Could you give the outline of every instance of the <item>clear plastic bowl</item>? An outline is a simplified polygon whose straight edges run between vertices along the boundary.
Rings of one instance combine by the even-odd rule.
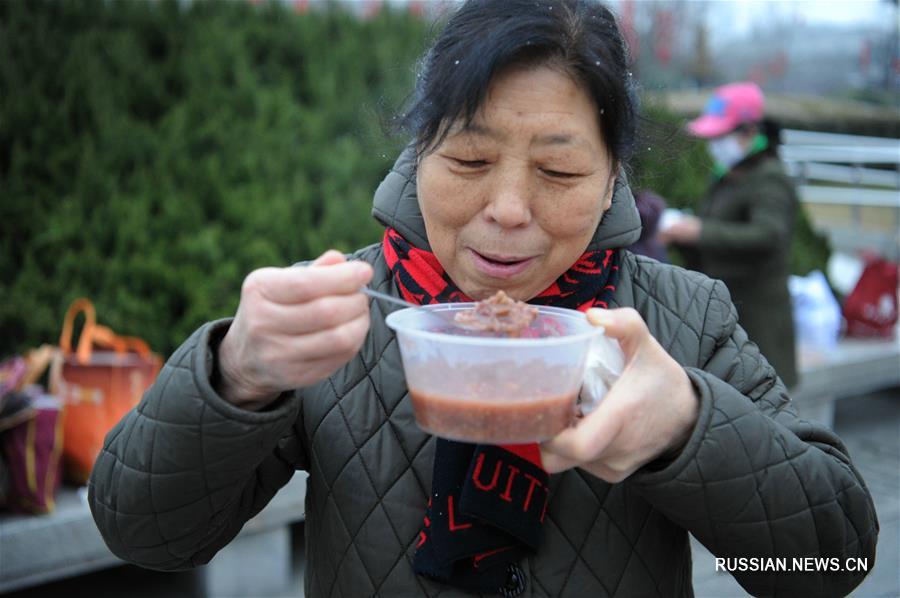
[[[551,438],[572,423],[576,400],[584,376],[587,356],[593,340],[603,330],[589,324],[583,312],[542,306],[535,321],[517,338],[504,337],[497,334],[467,331],[452,325],[452,317],[437,312],[455,312],[473,308],[474,303],[453,303],[404,309],[391,313],[386,319],[387,325],[396,331],[407,384],[418,425],[430,433],[446,438],[476,443],[509,444],[537,442]]]

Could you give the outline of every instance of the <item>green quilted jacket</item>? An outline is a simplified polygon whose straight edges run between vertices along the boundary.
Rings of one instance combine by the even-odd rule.
[[[708,196],[697,212],[703,220],[703,230],[696,246],[697,269],[726,283],[739,314],[741,325],[774,366],[789,388],[796,383],[794,329],[791,300],[788,289],[791,245],[795,219],[799,204],[793,182],[785,173],[780,160],[774,156],[759,154],[744,161],[737,168],[713,185]]]
[[[416,427],[395,337],[384,324],[385,306],[371,303],[372,327],[359,355],[324,382],[286,394],[264,412],[250,412],[233,407],[214,392],[209,382],[217,344],[230,324],[226,319],[201,326],[172,356],[140,404],[109,433],[90,480],[89,499],[94,518],[110,549],[124,560],[154,569],[177,570],[204,564],[242,528],[300,468],[309,472],[306,506],[306,594],[311,597],[412,596],[460,597],[467,594],[413,575],[412,560],[431,484],[434,439]],[[528,578],[524,596],[692,596],[689,532],[720,557],[867,557],[873,562],[878,526],[871,498],[839,438],[825,428],[799,419],[779,378],[741,328],[724,283],[624,252],[614,305],[638,309],[656,338],[686,370],[701,400],[699,419],[687,445],[675,460],[638,471],[622,483],[610,484],[576,469],[551,477],[550,500],[538,553],[520,563]],[[376,193],[374,215],[418,246],[428,247],[417,203],[411,156],[403,154]],[[859,573],[746,573],[735,574],[747,591],[761,595],[844,595],[862,580]],[[622,183],[591,244],[595,248],[626,246],[638,238],[640,223],[628,186]],[[398,295],[377,244],[354,254],[374,266],[373,288]]]

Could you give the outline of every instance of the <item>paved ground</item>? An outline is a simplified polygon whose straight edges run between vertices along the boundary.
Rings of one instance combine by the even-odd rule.
[[[851,595],[855,598],[897,598],[900,594],[900,474],[900,388],[889,391],[839,402],[835,419],[835,428],[844,440],[873,495],[881,524],[877,563],[863,584]],[[62,598],[75,595],[140,598],[189,598],[198,594],[195,577],[188,572],[171,574],[159,573],[125,566],[10,594],[10,598]],[[695,592],[699,598],[726,598],[747,596],[727,573],[716,573],[712,556],[699,545],[695,545],[695,563],[694,572]],[[302,525],[293,529],[293,540],[295,548],[293,592],[283,597],[241,597],[246,598],[303,598],[303,544]]]

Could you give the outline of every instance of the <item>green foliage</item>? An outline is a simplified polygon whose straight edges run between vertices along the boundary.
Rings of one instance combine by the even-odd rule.
[[[664,197],[670,207],[693,210],[705,193],[712,175],[713,165],[703,144],[681,133],[684,123],[677,115],[656,104],[646,103],[642,107],[643,119],[639,134],[641,140],[631,164],[632,168],[631,185],[634,190],[649,189]]]
[[[243,277],[254,268],[312,258],[331,246],[345,251],[379,240],[381,230],[369,215],[372,192],[387,171],[398,148],[381,132],[384,111],[401,106],[413,83],[412,63],[424,48],[426,25],[404,13],[387,11],[366,22],[336,9],[297,15],[281,3],[258,6],[243,2],[14,1],[0,3],[0,223],[0,355],[57,338],[64,309],[76,296],[88,296],[97,304],[98,319],[120,333],[143,336],[155,349],[168,353],[204,320],[233,314]]]
[[[831,249],[827,237],[814,230],[812,223],[801,204],[802,209],[798,210],[791,250],[791,272],[797,275],[804,276],[817,269],[823,273],[827,272],[827,263],[831,253]]]

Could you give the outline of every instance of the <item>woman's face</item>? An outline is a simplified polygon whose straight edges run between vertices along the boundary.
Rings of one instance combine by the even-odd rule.
[[[610,207],[613,184],[613,166],[600,134],[598,116],[590,97],[571,77],[554,68],[543,66],[510,70],[499,75],[491,85],[484,106],[468,128],[454,127],[443,143],[420,161],[417,177],[418,198],[431,248],[456,285],[469,296],[479,301],[502,289],[517,300],[528,300],[543,291],[578,260],[592,238],[604,211]]]

